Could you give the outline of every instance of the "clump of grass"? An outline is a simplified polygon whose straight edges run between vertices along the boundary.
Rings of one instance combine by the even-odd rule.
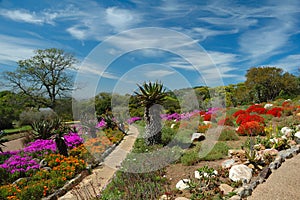
[[[234,129],[230,127],[224,127],[224,129],[222,131],[218,140],[221,141],[235,141],[239,140],[239,138]]]
[[[229,148],[226,143],[222,142],[217,142],[212,149],[206,156],[202,157],[199,156],[199,152],[201,148],[201,143],[199,143],[193,148],[186,151],[182,156],[180,160],[180,162],[184,165],[191,165],[195,164],[200,161],[209,161],[221,159],[227,156]]]
[[[165,186],[167,179],[163,177],[165,173],[163,169],[147,173],[131,173],[119,171],[117,172],[115,177],[102,193],[99,199],[104,200],[108,200],[131,199],[141,200],[144,199],[158,199],[166,190]]]

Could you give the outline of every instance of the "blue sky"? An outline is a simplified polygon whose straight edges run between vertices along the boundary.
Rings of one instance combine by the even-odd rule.
[[[254,66],[276,66],[296,75],[300,64],[300,1],[281,1],[274,0],[266,1],[201,1],[197,0],[185,1],[174,0],[148,1],[139,0],[117,1],[67,0],[55,1],[45,0],[41,1],[31,0],[0,0],[0,71],[15,70],[17,60],[31,58],[34,50],[55,47],[73,53],[80,62],[77,67],[81,70],[77,73],[73,72],[76,77],[76,82],[84,88],[88,88],[92,93],[96,91],[121,91],[130,93],[136,88],[135,83],[145,80],[160,80],[167,83],[167,87],[172,89],[189,86],[205,85],[212,86],[242,82],[247,69]],[[111,62],[107,63],[109,57]]]

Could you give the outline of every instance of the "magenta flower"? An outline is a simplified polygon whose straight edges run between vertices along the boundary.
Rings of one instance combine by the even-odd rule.
[[[102,128],[106,127],[107,124],[106,123],[104,119],[102,119],[96,126],[96,128]]]

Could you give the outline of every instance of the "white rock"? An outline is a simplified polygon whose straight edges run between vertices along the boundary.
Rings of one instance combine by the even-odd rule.
[[[219,189],[220,187],[220,190],[224,193],[222,194],[227,195],[234,190],[233,189],[233,188],[227,184],[220,184]]]
[[[300,131],[297,131],[294,136],[298,138],[299,140],[300,138]]]
[[[176,124],[171,124],[171,128],[173,129],[174,128]]]
[[[206,125],[212,124],[212,122],[210,121],[204,121],[202,122]]]
[[[165,195],[163,195],[158,199],[161,200],[168,200],[168,196],[164,194]]]
[[[188,182],[189,184],[190,180],[191,179],[183,179],[181,180],[176,184],[176,188],[181,191],[185,189],[189,188]]]
[[[232,167],[229,172],[229,177],[231,180],[236,182],[244,179],[248,182],[249,182],[252,177],[252,169],[251,169],[245,165],[241,164],[240,165],[236,165],[232,166]]]
[[[190,200],[188,198],[184,197],[179,197],[175,198],[175,200]]]
[[[293,130],[291,128],[287,127],[284,127],[281,129],[281,133],[285,135],[286,135],[292,132]]]
[[[229,168],[235,163],[235,160],[234,159],[231,159],[223,161],[221,165],[222,165],[222,168],[226,168],[224,169]]]
[[[268,103],[266,104],[265,104],[264,108],[267,109],[271,108],[273,105],[273,104]]]
[[[191,142],[197,141],[201,141],[205,139],[205,134],[201,133],[193,133],[192,135]]]

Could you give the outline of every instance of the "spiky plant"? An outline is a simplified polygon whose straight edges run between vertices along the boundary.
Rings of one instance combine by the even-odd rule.
[[[167,95],[164,87],[162,83],[156,81],[155,83],[147,82],[149,83],[145,82],[141,85],[137,85],[140,91],[135,93],[141,105],[145,108],[144,112],[144,116],[146,124],[145,131],[145,141],[147,145],[150,145],[157,144],[161,143],[161,127],[162,129],[161,121],[160,112],[161,114],[161,109],[160,105],[162,104],[165,99],[166,95]]]

